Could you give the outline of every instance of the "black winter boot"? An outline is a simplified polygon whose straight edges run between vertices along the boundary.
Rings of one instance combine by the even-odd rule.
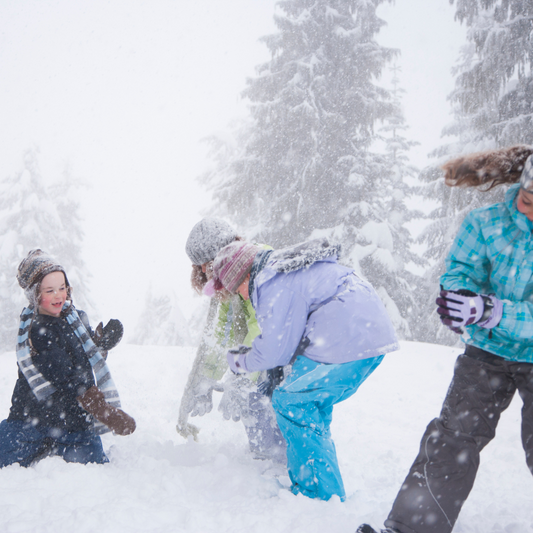
[[[368,524],[364,524],[360,526],[359,526],[355,533],[400,533],[397,529],[387,528],[380,530],[380,532],[377,531],[369,525]]]

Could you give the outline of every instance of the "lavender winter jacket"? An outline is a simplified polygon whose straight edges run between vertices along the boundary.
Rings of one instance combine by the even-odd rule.
[[[371,285],[357,277],[351,269],[337,264],[335,256],[314,263],[309,267],[287,273],[277,272],[268,264],[257,276],[251,298],[262,333],[253,341],[252,349],[246,356],[244,363],[247,372],[269,369],[288,364],[304,335],[310,340],[309,345],[297,354],[321,363],[341,363],[378,356],[399,349],[398,343],[394,329],[383,304]]]

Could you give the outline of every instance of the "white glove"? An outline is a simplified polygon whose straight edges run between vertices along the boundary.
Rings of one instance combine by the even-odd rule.
[[[218,409],[223,415],[224,419],[229,420],[238,421],[243,417],[247,417],[249,413],[249,393],[255,390],[255,386],[248,378],[241,375],[235,375],[230,373],[224,383],[224,391]]]
[[[192,417],[197,416],[203,416],[211,411],[213,406],[212,395],[213,390],[221,392],[224,390],[222,385],[217,381],[207,377],[199,375],[192,385],[189,394],[186,395],[186,400],[185,409]]]

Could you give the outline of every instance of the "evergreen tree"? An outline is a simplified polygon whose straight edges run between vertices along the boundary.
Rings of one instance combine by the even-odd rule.
[[[442,131],[444,136],[454,136],[453,141],[438,148],[433,154],[438,160],[436,165],[428,168],[420,176],[427,183],[421,194],[430,201],[438,200],[438,204],[429,216],[431,221],[420,239],[428,246],[426,256],[432,263],[421,292],[420,304],[422,319],[418,323],[422,326],[415,335],[419,340],[449,344],[458,343],[458,337],[441,325],[436,314],[434,301],[439,289],[436,280],[444,271],[444,261],[450,246],[466,214],[473,209],[503,200],[506,187],[501,187],[487,193],[474,189],[451,189],[445,186],[439,167],[443,162],[461,154],[498,148],[522,143],[533,144],[533,127],[531,120],[533,46],[532,48],[533,4],[530,0],[456,0],[456,18],[468,26],[467,43],[462,49],[459,64],[454,70],[456,85],[449,98],[453,107],[454,121]]]
[[[419,278],[408,270],[409,266],[423,267],[427,264],[424,259],[412,251],[413,239],[405,224],[423,216],[419,210],[407,207],[406,202],[414,195],[418,169],[410,164],[407,154],[412,147],[418,144],[404,136],[407,129],[401,107],[401,95],[404,91],[399,88],[399,67],[395,66],[390,69],[393,73],[392,83],[393,87],[391,93],[394,110],[385,120],[385,124],[381,129],[385,150],[387,163],[382,175],[376,179],[382,182],[385,204],[384,216],[393,241],[389,268],[383,268],[373,255],[369,256],[366,270],[377,274],[373,283],[377,283],[377,279],[381,280],[378,290],[383,300],[392,299],[399,313],[394,322],[397,329],[406,338],[412,338],[416,305],[415,289],[419,284]],[[393,307],[391,302],[388,307],[390,314]]]
[[[319,236],[327,236],[343,245],[343,262],[351,266],[374,285],[384,300],[396,325],[404,336],[410,335],[405,318],[411,303],[412,285],[403,265],[412,259],[408,253],[409,237],[402,225],[406,221],[404,175],[411,172],[399,153],[409,145],[398,137],[392,154],[378,154],[372,150],[380,137],[375,131],[376,125],[387,120],[400,120],[399,108],[389,91],[375,84],[385,66],[397,52],[379,45],[374,39],[384,22],[377,17],[376,8],[384,0],[283,0],[278,3],[279,10],[274,20],[280,32],[263,38],[272,55],[271,60],[257,68],[257,76],[248,80],[244,95],[250,102],[251,122],[237,135],[238,147],[227,152],[228,143],[217,145],[217,166],[202,179],[214,192],[216,214],[232,218],[238,227],[247,228],[252,239],[279,247]],[[391,169],[391,157],[396,157],[396,166]]]
[[[16,280],[16,274],[18,265],[31,249],[40,248],[58,260],[63,265],[72,284],[70,267],[79,266],[71,270],[75,280],[78,272],[84,272],[83,263],[79,255],[82,234],[79,228],[79,220],[76,215],[65,226],[65,213],[62,208],[70,202],[65,196],[66,190],[57,191],[46,187],[39,168],[37,149],[31,149],[24,153],[22,170],[14,175],[6,178],[0,184],[0,296],[3,304],[0,310],[0,351],[14,350],[20,312],[27,303],[26,299]],[[86,277],[82,284],[81,294],[85,292]]]
[[[470,45],[464,48],[462,61],[458,68],[456,88],[450,98],[464,117],[471,132],[472,142],[492,141],[497,148],[520,143],[533,144],[533,125],[531,119],[531,105],[533,93],[533,44],[532,40],[533,24],[533,3],[529,0],[457,0],[456,17],[469,26],[468,38]]]
[[[47,190],[56,208],[61,223],[57,237],[50,245],[50,253],[59,260],[66,271],[73,290],[73,300],[76,307],[85,311],[89,316],[94,315],[96,311],[88,290],[93,276],[88,270],[82,257],[82,249],[84,234],[80,212],[80,203],[78,195],[85,187],[82,183],[73,178],[71,170],[67,167],[64,171],[60,181],[52,184]]]
[[[140,317],[137,327],[131,341],[133,344],[146,345],[171,346],[191,346],[191,341],[187,323],[179,307],[175,293],[167,288],[159,292],[150,287],[147,293],[143,312]]]

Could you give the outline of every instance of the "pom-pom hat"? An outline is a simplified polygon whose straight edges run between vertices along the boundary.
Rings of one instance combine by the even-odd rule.
[[[22,289],[26,289],[40,282],[47,274],[58,271],[64,272],[66,278],[65,269],[59,264],[55,260],[40,249],[34,249],[29,252],[27,257],[21,261],[18,268],[17,275],[17,280]]]
[[[41,282],[45,276],[53,272],[61,271],[64,275],[66,285],[70,290],[70,286],[64,268],[51,257],[40,249],[34,249],[29,252],[26,258],[22,260],[18,267],[16,278],[19,284],[24,291],[30,303],[36,305],[38,300],[38,292]]]
[[[225,288],[231,293],[235,293],[250,271],[256,255],[263,248],[243,241],[237,241],[231,243],[223,248],[216,256],[213,263],[213,277],[205,286],[204,293],[211,296],[218,290]]]

